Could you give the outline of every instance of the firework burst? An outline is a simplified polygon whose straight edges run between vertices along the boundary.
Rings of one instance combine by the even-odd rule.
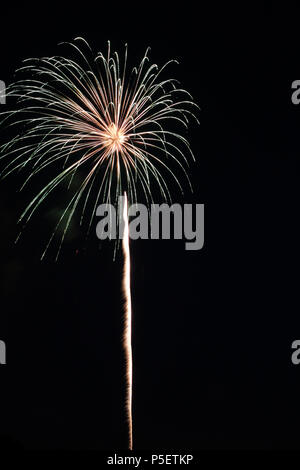
[[[122,67],[117,53],[111,54],[109,42],[106,58],[102,53],[94,54],[84,39],[78,38],[72,43],[67,43],[75,51],[76,59],[57,56],[38,59],[27,59],[17,73],[21,78],[7,88],[7,98],[17,99],[16,109],[2,113],[2,125],[16,126],[22,131],[1,147],[1,158],[8,159],[2,174],[4,178],[13,172],[29,169],[21,190],[39,173],[50,173],[52,166],[58,170],[55,177],[50,179],[26,207],[20,218],[22,228],[26,225],[45,198],[60,185],[68,184],[68,201],[43,253],[42,259],[60,225],[63,229],[58,254],[75,210],[81,205],[81,224],[86,214],[90,228],[98,201],[115,203],[119,195],[126,191],[130,202],[137,202],[137,185],[145,196],[148,202],[152,201],[153,186],[157,185],[163,200],[171,201],[167,173],[181,187],[171,161],[175,163],[189,181],[187,173],[188,153],[193,157],[187,139],[182,135],[168,129],[168,121],[175,121],[187,127],[189,117],[196,117],[192,108],[196,106],[190,95],[179,87],[176,79],[161,79],[167,66],[176,61],[170,61],[160,68],[148,61],[149,47],[138,66],[127,72],[127,45]],[[71,186],[75,175],[80,172],[80,184]],[[88,202],[93,195],[94,202],[88,216],[87,212]]]
[[[166,69],[174,60],[168,62],[161,67],[150,63],[147,50],[139,65],[128,72],[126,45],[122,64],[116,52],[112,54],[109,42],[106,57],[101,53],[94,54],[88,43],[83,38],[76,38],[73,43],[64,43],[70,47],[77,58],[57,56],[25,60],[22,67],[17,70],[18,80],[8,87],[6,94],[9,103],[11,99],[17,100],[15,109],[2,113],[2,127],[7,126],[18,130],[14,137],[0,147],[1,158],[7,160],[1,177],[25,170],[29,170],[20,189],[28,185],[34,177],[44,173],[49,179],[26,207],[20,218],[21,227],[20,234],[45,199],[61,185],[66,185],[68,199],[42,255],[44,257],[58,229],[63,229],[56,255],[58,256],[67,231],[76,210],[81,211],[80,224],[86,216],[89,233],[99,201],[116,204],[118,197],[126,193],[125,234],[123,241],[125,310],[124,344],[127,366],[127,411],[129,426],[129,447],[132,448],[132,367],[131,334],[130,262],[127,202],[137,202],[137,193],[142,193],[148,203],[153,202],[153,187],[158,187],[162,200],[170,202],[169,180],[173,179],[181,190],[177,169],[189,180],[187,169],[189,156],[194,159],[187,140],[180,131],[174,132],[170,120],[184,128],[188,128],[189,118],[196,118],[194,112],[196,106],[191,97],[173,78],[163,79]]]

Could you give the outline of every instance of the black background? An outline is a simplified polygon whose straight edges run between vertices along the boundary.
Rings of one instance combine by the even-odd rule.
[[[197,161],[190,171],[195,193],[186,195],[186,202],[205,203],[205,247],[200,251],[188,252],[181,241],[132,241],[132,279],[134,326],[134,444],[136,449],[275,449],[298,448],[300,435],[300,370],[291,363],[291,342],[300,337],[298,289],[299,271],[299,206],[300,108],[291,103],[291,82],[300,78],[299,37],[299,12],[293,7],[283,10],[263,2],[258,7],[221,8],[216,4],[198,10],[191,4],[174,5],[163,9],[153,4],[125,5],[95,3],[64,5],[49,4],[1,9],[1,79],[10,83],[23,58],[58,54],[57,42],[83,36],[98,50],[105,50],[107,38],[117,50],[128,41],[130,62],[134,65],[149,44],[153,61],[162,64],[169,58],[178,58],[181,64],[174,72],[201,107],[200,127],[192,126],[189,137]],[[76,231],[68,238],[57,264],[50,257],[40,263],[39,257],[52,226],[44,214],[34,220],[19,245],[13,245],[18,217],[31,193],[17,193],[18,181],[11,178],[0,185],[1,236],[1,301],[0,338],[7,343],[7,365],[0,367],[0,434],[4,447],[34,449],[126,449],[127,442],[123,400],[124,396],[121,340],[122,300],[120,294],[121,259],[112,262],[112,249],[104,245],[99,249],[96,239],[84,245]]]

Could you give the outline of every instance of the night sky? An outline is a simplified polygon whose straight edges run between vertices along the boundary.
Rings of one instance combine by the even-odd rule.
[[[170,58],[177,58],[181,64],[172,71],[201,107],[200,126],[192,125],[188,134],[196,159],[190,174],[194,190],[181,199],[174,189],[174,202],[205,203],[205,245],[201,251],[184,251],[184,241],[142,240],[131,242],[134,370],[134,448],[147,450],[277,449],[300,448],[300,368],[291,363],[291,343],[300,338],[299,287],[299,201],[300,107],[291,103],[291,83],[300,77],[298,12],[269,7],[263,1],[258,8],[219,9],[216,5],[200,10],[183,5],[162,10],[152,5],[140,4],[140,9],[118,10],[112,2],[104,8],[99,1],[84,9],[74,2],[72,6],[8,7],[1,13],[1,54],[0,79],[9,84],[14,79],[14,71],[24,58],[59,54],[58,42],[82,36],[97,50],[105,50],[107,39],[111,40],[113,49],[122,50],[124,43],[129,42],[129,63],[136,66],[147,46],[151,46],[151,59],[161,65]],[[7,344],[7,365],[0,365],[0,442],[3,448],[22,449],[74,449],[91,450],[126,449],[127,441],[124,407],[124,370],[121,341],[122,328],[121,255],[113,262],[113,247],[107,243],[100,244],[93,231],[87,243],[75,220],[58,262],[54,263],[54,251],[41,263],[40,257],[55,221],[52,214],[64,206],[63,191],[50,199],[27,228],[19,244],[14,245],[18,217],[39,186],[37,181],[23,193],[16,192],[23,178],[17,175],[0,183],[1,312],[0,337]]]

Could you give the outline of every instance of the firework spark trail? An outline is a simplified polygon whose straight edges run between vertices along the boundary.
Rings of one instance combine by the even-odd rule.
[[[125,302],[124,309],[124,330],[123,345],[125,353],[126,367],[126,407],[128,426],[129,449],[132,450],[133,446],[132,414],[132,395],[133,373],[132,344],[132,309],[131,300],[130,277],[130,257],[129,238],[128,207],[127,196],[125,192],[124,197],[123,224],[124,222],[123,243],[124,264],[123,285],[123,290]]]

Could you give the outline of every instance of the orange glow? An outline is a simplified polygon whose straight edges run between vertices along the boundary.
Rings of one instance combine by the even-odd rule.
[[[104,146],[109,147],[111,153],[118,151],[120,152],[124,143],[126,139],[124,132],[121,128],[118,128],[113,122],[107,129],[107,130],[103,136]]]

